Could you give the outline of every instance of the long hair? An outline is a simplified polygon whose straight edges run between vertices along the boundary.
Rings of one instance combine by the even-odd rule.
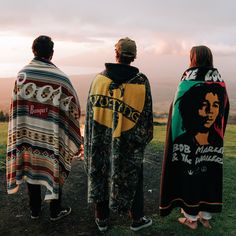
[[[200,46],[196,46],[192,47],[192,48],[190,52],[190,67],[209,67],[213,68],[213,56],[211,50],[207,47],[202,45]]]

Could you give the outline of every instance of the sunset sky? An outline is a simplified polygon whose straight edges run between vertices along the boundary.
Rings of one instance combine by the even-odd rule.
[[[38,1],[34,0],[0,0],[0,77],[14,77],[19,70],[32,59],[31,47],[33,39],[42,34],[51,36],[55,44],[55,51],[53,62],[69,75],[97,73],[103,70],[104,62],[114,62],[114,45],[119,38],[127,36],[135,40],[138,47],[138,57],[133,65],[138,67],[153,80],[161,80],[168,78],[179,79],[183,71],[188,67],[189,59],[189,51],[193,45],[205,44],[212,49],[214,56],[214,63],[225,79],[234,81],[236,74],[236,0],[200,0],[196,1],[186,0],[118,0],[114,1],[110,0],[42,0]]]

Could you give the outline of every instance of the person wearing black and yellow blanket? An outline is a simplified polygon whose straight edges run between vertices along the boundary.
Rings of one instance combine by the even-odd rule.
[[[144,74],[140,73],[138,68],[129,65],[136,57],[136,45],[134,41],[128,38],[124,38],[119,40],[115,47],[117,63],[106,63],[104,71],[96,76],[90,88],[87,104],[86,121],[85,128],[84,153],[88,171],[88,201],[95,203],[95,221],[100,231],[106,231],[108,226],[107,222],[109,215],[109,209],[119,212],[130,212],[133,220],[131,227],[132,230],[138,230],[152,224],[151,219],[144,218],[143,205],[143,166],[144,150],[146,146],[151,140],[153,136],[153,125],[152,102],[151,92],[149,82],[147,78]]]
[[[173,102],[170,109],[162,171],[160,205],[160,212],[161,216],[166,216],[176,207],[180,207],[184,217],[177,219],[180,223],[186,225],[192,229],[197,229],[197,219],[207,228],[211,228],[209,221],[212,217],[211,213],[221,212],[222,208],[223,156],[223,143],[224,135],[229,109],[229,103],[225,83],[222,79],[217,69],[213,68],[213,60],[211,50],[205,46],[198,46],[191,49],[190,56],[191,64],[189,69],[185,71],[179,85]]]

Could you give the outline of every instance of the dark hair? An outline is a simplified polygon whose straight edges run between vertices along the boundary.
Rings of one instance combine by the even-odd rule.
[[[215,83],[211,83],[207,84],[199,83],[189,89],[183,96],[179,98],[176,102],[179,101],[179,110],[181,114],[182,118],[182,129],[183,129],[193,134],[195,134],[202,129],[203,125],[203,121],[201,117],[199,116],[198,111],[200,109],[201,105],[204,100],[206,94],[209,93],[213,93],[213,94],[218,96],[219,102],[219,113],[215,121],[216,126],[220,128],[221,128],[221,123],[222,117],[224,113],[224,98],[225,92],[224,87],[223,87],[219,84]]]
[[[135,57],[136,56],[125,56],[121,54],[119,54],[119,53],[116,49],[116,58],[119,63],[123,64],[130,65],[130,63],[134,61]]]
[[[213,69],[213,56],[211,50],[207,47],[202,45],[200,46],[196,46],[192,47],[191,51],[190,52],[190,67],[212,67]]]
[[[38,37],[33,41],[32,48],[33,52],[36,57],[48,59],[52,56],[54,44],[50,37],[42,35]]]

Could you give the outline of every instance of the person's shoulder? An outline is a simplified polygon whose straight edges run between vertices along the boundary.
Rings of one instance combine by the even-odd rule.
[[[150,81],[147,76],[143,73],[139,72],[137,75],[139,79],[139,83],[144,85],[146,88],[147,89],[150,91],[151,91],[151,88]]]
[[[215,82],[223,82],[223,80],[217,68],[210,67],[206,67],[202,66],[204,67],[191,67],[186,70],[183,74],[181,80],[182,81],[190,81]]]
[[[207,72],[205,76],[205,81],[208,82],[224,82],[224,81],[221,76],[221,75],[218,70],[217,68],[210,68]]]
[[[142,72],[138,72],[137,77],[138,75],[141,79],[146,80],[148,81],[148,77],[143,73]]]
[[[94,82],[101,81],[99,82],[104,81],[110,82],[111,80],[106,73],[102,72],[101,72],[97,74],[96,74],[93,81]]]
[[[64,81],[66,83],[70,84],[72,86],[71,80],[69,76],[60,69],[57,67],[55,67],[53,71],[56,76],[57,77]]]
[[[26,64],[19,70],[17,74],[26,73],[27,70],[34,69],[35,65],[34,67],[33,61],[35,60],[31,60],[28,64]]]
[[[70,79],[68,75],[60,69],[57,67],[56,67],[55,71],[61,76],[69,80],[70,82]]]
[[[50,67],[48,68],[44,71],[50,73],[48,74],[48,78],[52,78],[50,79],[55,80],[55,82],[59,83],[64,87],[70,88],[72,91],[74,88],[74,87],[69,76],[65,73],[59,68],[56,65],[52,64],[48,66]]]

